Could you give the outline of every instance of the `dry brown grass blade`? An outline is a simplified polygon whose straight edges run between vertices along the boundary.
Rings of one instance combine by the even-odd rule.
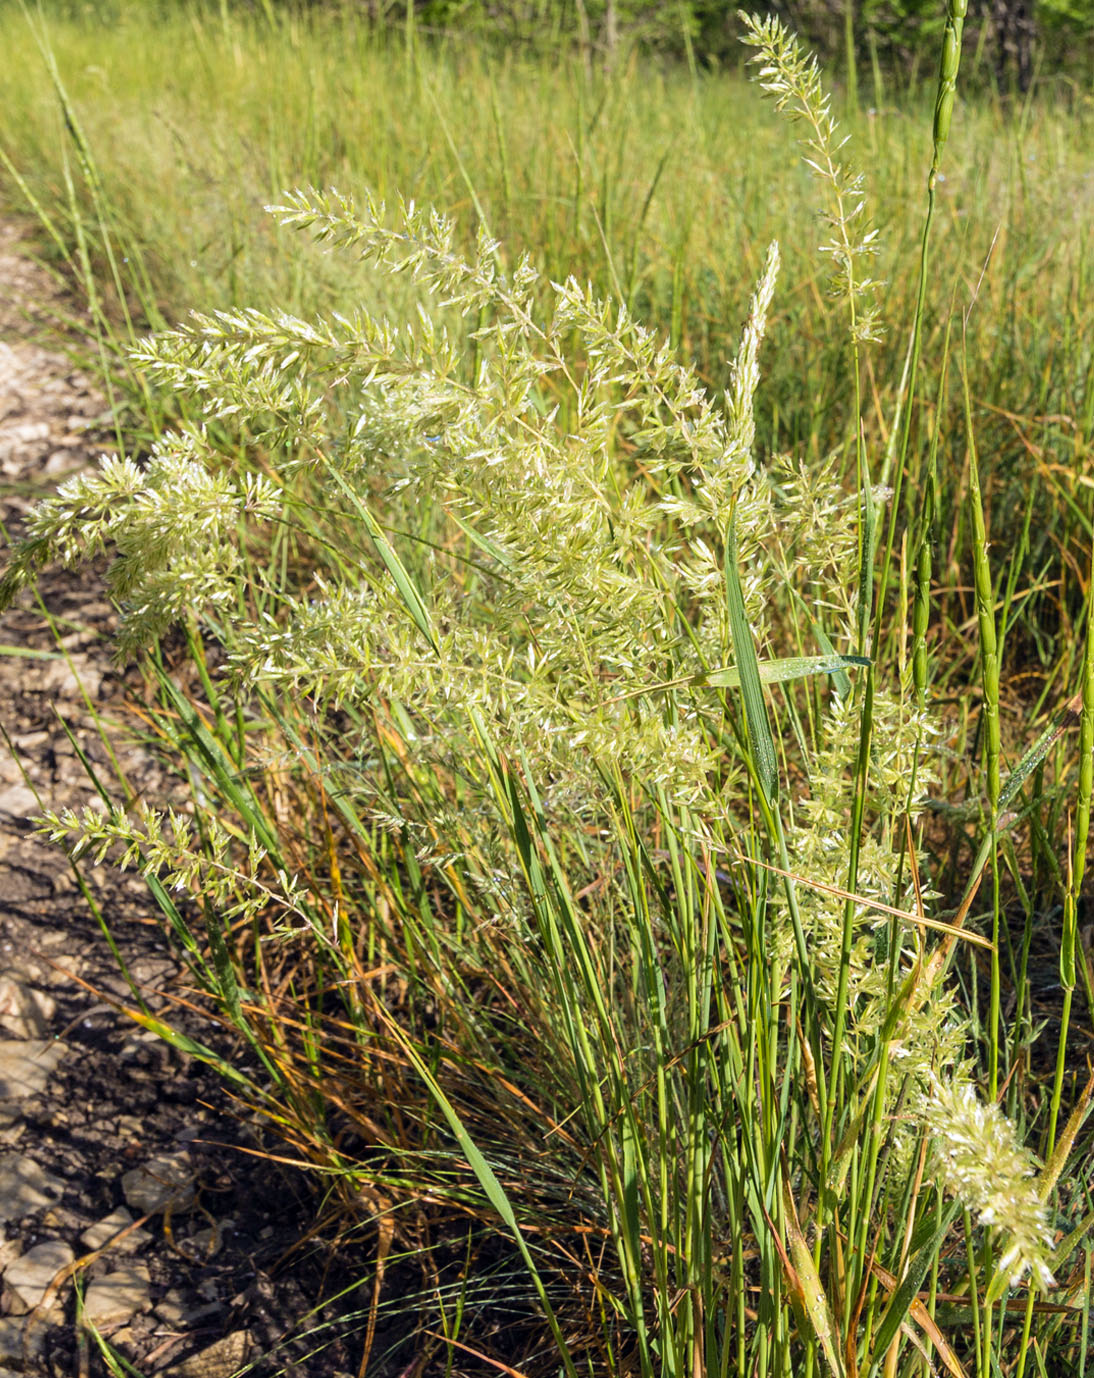
[[[969,1378],[965,1370],[921,1298],[915,1296],[909,1308],[909,1314],[935,1347],[953,1378]],[[872,1258],[869,1264],[870,1271],[890,1294],[895,1293],[900,1284],[897,1277]],[[905,1321],[901,1327],[905,1334],[911,1334]]]
[[[485,1354],[452,1338],[429,1331],[423,1331],[425,1335],[440,1342],[445,1345],[454,1347],[478,1359],[512,1378],[529,1378],[524,1372]]]
[[[376,1267],[361,1359],[358,1371],[358,1378],[364,1378],[374,1344],[377,1318],[387,1261],[395,1235],[395,1222],[390,1210],[375,1217],[378,1232],[376,1262]]]
[[[1082,1316],[1081,1308],[1063,1303],[1057,1303],[1038,1300],[1033,1303],[1033,1314],[1054,1315],[1078,1318]],[[938,1293],[935,1299],[938,1304],[959,1307],[969,1310],[972,1304],[968,1296],[960,1293]],[[995,1303],[996,1308],[1005,1307],[1006,1315],[1024,1316],[1028,1303],[1025,1298],[1009,1298],[1004,1302]],[[1081,1292],[1081,1281],[1077,1291]]]
[[[904,818],[905,826],[906,854],[915,897],[916,913],[921,923],[925,915],[925,911],[919,867],[912,826],[911,815],[906,813]]]
[[[900,909],[827,883],[782,869],[772,864],[738,852],[735,857],[738,861],[760,867],[802,886],[903,920],[912,925],[924,926],[947,935],[951,941],[959,937],[972,944],[991,950],[992,943],[983,936],[965,931],[963,925],[964,913],[960,919],[950,923]],[[971,895],[966,903],[971,906]]]

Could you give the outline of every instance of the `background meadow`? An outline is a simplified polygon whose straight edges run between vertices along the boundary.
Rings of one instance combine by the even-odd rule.
[[[1089,1349],[1091,964],[1083,878],[1094,739],[1091,550],[1094,526],[1093,102],[1082,83],[1039,70],[1030,90],[1009,89],[976,62],[944,148],[932,134],[937,60],[863,62],[829,129],[821,91],[776,30],[759,35],[802,126],[779,117],[730,49],[705,52],[702,23],[633,31],[606,47],[549,7],[508,43],[484,24],[337,7],[118,4],[0,8],[0,184],[7,212],[34,220],[40,253],[74,290],[72,320],[111,389],[123,466],[45,506],[37,548],[14,551],[5,597],[48,555],[77,559],[101,541],[122,552],[113,583],[157,703],[149,742],[193,787],[190,821],[129,810],[48,824],[77,853],[114,845],[141,867],[200,988],[241,1034],[233,1084],[316,1175],[368,1297],[356,1317],[364,1372],[861,1373],[1080,1373]],[[940,157],[925,275],[920,260],[931,156]],[[848,320],[875,299],[882,330],[872,344]],[[857,185],[831,166],[848,155],[865,176],[862,216]],[[905,365],[914,329],[920,354],[914,391]],[[803,129],[823,176],[801,164]]]

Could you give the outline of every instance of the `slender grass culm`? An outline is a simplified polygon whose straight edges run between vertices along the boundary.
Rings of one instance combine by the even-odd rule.
[[[208,312],[141,342],[129,355],[150,388],[191,404],[144,456],[107,457],[36,506],[0,584],[6,606],[49,560],[74,564],[109,547],[121,653],[145,656],[157,732],[192,786],[192,813],[137,807],[42,816],[40,828],[72,851],[141,868],[198,985],[242,1034],[250,1070],[232,1086],[310,1163],[343,1213],[374,1231],[359,1372],[448,1371],[468,1360],[517,1373],[668,1378],[997,1374],[1023,1363],[1031,1334],[1045,1372],[1074,1358],[1085,1224],[1056,1237],[1055,1216],[1081,1212],[1082,1191],[1066,1173],[1090,1100],[1089,1088],[1059,1128],[1065,1074],[1056,1074],[1044,1168],[1000,1106],[1000,840],[1037,801],[1024,797],[1064,731],[1061,719],[1005,774],[998,725],[999,665],[985,517],[966,395],[987,762],[987,828],[952,911],[933,888],[926,810],[945,755],[929,668],[932,542],[945,515],[934,483],[907,531],[902,605],[913,585],[912,641],[887,631],[901,527],[899,476],[910,472],[927,256],[889,451],[871,463],[866,378],[881,324],[864,179],[851,166],[816,64],[777,19],[742,18],[763,87],[804,126],[807,159],[823,196],[830,293],[843,312],[851,398],[842,457],[757,455],[755,407],[782,262],[774,242],[764,256],[722,398],[624,303],[575,279],[546,283],[531,254],[511,261],[480,218],[475,248],[461,252],[452,220],[434,210],[299,188],[268,209],[277,225],[408,283],[418,310],[396,323],[357,307],[308,318],[250,307]],[[1082,664],[1077,839],[1088,838],[1094,741],[1094,652]],[[931,195],[952,109],[963,12],[953,0],[936,106]],[[986,1076],[954,967],[992,964]],[[1068,890],[1065,984],[1075,988],[1079,860]],[[995,887],[989,937],[972,906],[989,862]],[[183,629],[189,673],[161,653],[164,633]],[[412,1314],[383,1353],[377,1319]],[[394,1263],[420,1273],[417,1290],[387,1285]],[[407,5],[407,63],[421,41]]]

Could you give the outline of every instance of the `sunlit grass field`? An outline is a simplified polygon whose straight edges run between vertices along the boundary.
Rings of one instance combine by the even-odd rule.
[[[353,1234],[370,1303],[358,1317],[363,1370],[673,1374],[1081,1373],[1089,1348],[1091,978],[1082,881],[1094,779],[1094,459],[1093,100],[1047,81],[1025,103],[958,100],[948,141],[931,140],[937,87],[877,76],[835,131],[809,71],[772,30],[762,50],[799,122],[780,117],[743,70],[694,70],[627,53],[608,71],[573,52],[497,51],[463,36],[374,31],[350,17],[120,3],[111,22],[0,7],[0,194],[74,292],[79,327],[114,391],[120,447],[135,459],[59,496],[8,568],[7,598],[51,555],[75,559],[102,539],[123,552],[113,578],[135,655],[177,622],[186,633],[147,661],[158,704],[154,742],[194,783],[194,823],[137,811],[48,823],[78,853],[118,843],[151,874],[167,927],[246,1050],[227,1074],[322,1182]],[[927,248],[924,233],[931,156],[940,161]],[[175,908],[169,883],[189,892],[202,917]]]
[[[783,339],[763,405],[772,446],[808,445],[816,454],[846,441],[837,423],[841,357],[826,312],[813,203],[794,150],[794,132],[751,97],[739,72],[690,73],[632,58],[606,79],[580,63],[485,51],[458,38],[406,50],[398,35],[378,38],[351,24],[260,23],[172,5],[153,20],[150,7],[121,6],[118,21],[96,24],[49,21],[49,45],[95,162],[100,204],[93,203],[30,27],[10,4],[4,13],[3,146],[71,244],[68,178],[89,221],[101,210],[122,250],[135,249],[126,278],[170,320],[193,309],[275,300],[296,311],[345,302],[365,288],[344,265],[316,262],[276,232],[261,208],[288,187],[307,185],[418,199],[457,215],[468,235],[482,219],[512,254],[528,249],[551,280],[572,274],[613,292],[679,346],[711,386],[724,385],[731,345],[768,240],[778,237],[787,263],[777,318]],[[1090,437],[1089,358],[1084,356],[1093,180],[1088,159],[1094,100],[1048,85],[1023,107],[1005,110],[987,99],[961,108],[940,191],[927,324],[937,345],[946,320],[970,307],[969,344],[977,387],[1036,443],[1067,462]],[[912,300],[934,85],[905,93],[897,74],[846,128],[869,183],[889,341],[874,365],[880,383],[896,376]],[[1067,449],[1050,429],[1075,420]]]

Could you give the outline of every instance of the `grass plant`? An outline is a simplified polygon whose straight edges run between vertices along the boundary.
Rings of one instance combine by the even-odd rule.
[[[1023,181],[989,231],[972,214],[985,189],[1055,146],[1059,183],[1076,176],[1056,112],[992,146],[992,161],[944,207],[942,174],[963,16],[954,0],[924,156],[917,162],[896,114],[855,120],[879,196],[853,166],[817,68],[776,20],[743,20],[764,88],[798,117],[813,177],[798,179],[779,128],[733,78],[627,67],[597,76],[414,42],[402,51],[343,28],[184,7],[165,23],[180,56],[152,96],[136,77],[124,101],[86,101],[110,67],[66,58],[78,25],[49,24],[50,84],[23,88],[0,126],[12,191],[37,211],[89,298],[103,358],[188,296],[200,312],[129,347],[146,411],[127,448],[38,505],[0,585],[9,603],[50,559],[73,564],[107,548],[122,654],[143,654],[153,690],[147,729],[191,782],[190,813],[125,804],[43,819],[73,854],[141,868],[197,983],[242,1035],[235,1087],[315,1174],[340,1221],[372,1229],[359,1371],[788,1375],[893,1375],[1068,1371],[1089,1348],[1089,1104],[1094,1085],[1068,1056],[1075,986],[1092,1016],[1090,960],[1078,940],[1094,744],[1094,616],[1088,462],[1094,369],[1087,358],[1085,229],[1050,238],[1039,199],[1064,192]],[[1065,991],[1058,1045],[1038,1072],[1036,942],[1047,941]],[[820,265],[802,258],[804,208],[818,196],[825,228]],[[1075,328],[1060,341],[1032,324],[1064,291]],[[930,199],[917,279],[904,273],[921,186]],[[77,177],[44,136],[59,106],[75,141]],[[126,9],[121,31],[136,54],[166,41]],[[1035,688],[1004,693],[1006,667],[1039,657]],[[204,92],[233,114],[231,130],[193,123]],[[1066,271],[1048,284],[1027,272],[1050,242]],[[948,357],[952,297],[965,308],[953,388]],[[395,188],[458,209],[468,225],[390,193]],[[1064,906],[1062,936],[1041,917],[1050,895]],[[139,158],[127,126],[165,141]],[[986,138],[991,110],[973,114],[969,144]],[[533,119],[546,94],[565,118]]]

